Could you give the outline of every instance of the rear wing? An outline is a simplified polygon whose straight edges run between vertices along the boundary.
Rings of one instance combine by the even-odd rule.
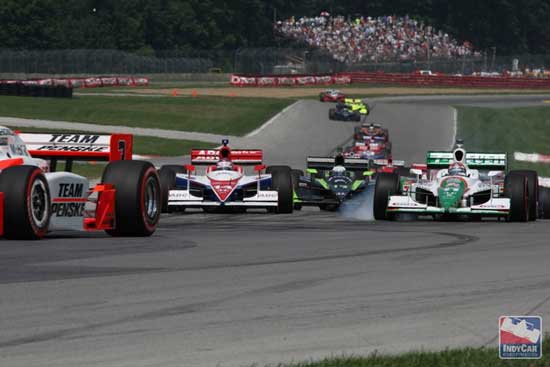
[[[99,161],[132,160],[133,136],[129,134],[98,135],[94,134],[64,134],[60,133],[56,134],[40,133],[19,133],[18,135],[26,145],[27,150],[32,157],[52,160],[53,161],[61,160],[70,161]]]
[[[261,164],[263,160],[263,151],[255,149],[256,150],[231,150],[229,156],[229,160],[234,163],[244,165],[254,165]],[[216,164],[220,159],[220,150],[216,149],[192,149],[191,154],[191,163],[197,165],[209,165]]]
[[[507,171],[507,153],[487,153],[467,152],[465,158],[465,164],[474,169],[495,170],[500,170]],[[436,169],[447,168],[454,160],[453,152],[428,151],[426,161],[428,169]]]
[[[307,168],[322,170],[330,170],[334,168],[335,164],[335,157],[307,157]],[[365,159],[355,158],[345,158],[344,161],[343,167],[348,170],[355,171],[364,171],[369,170],[370,165],[369,160]]]
[[[390,166],[401,167],[405,166],[405,161],[403,160],[392,160],[390,164],[390,160],[386,159],[376,159],[378,160],[374,160],[373,163],[376,166]]]

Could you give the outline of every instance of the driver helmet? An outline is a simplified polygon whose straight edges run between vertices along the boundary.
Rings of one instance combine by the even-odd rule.
[[[336,166],[332,168],[332,173],[337,176],[341,176],[345,174],[346,170],[346,168],[342,166]]]
[[[216,165],[216,170],[232,170],[233,166],[232,162],[227,160],[220,160]]]
[[[463,163],[456,162],[452,164],[449,167],[448,171],[449,175],[458,176],[466,176],[466,168]]]

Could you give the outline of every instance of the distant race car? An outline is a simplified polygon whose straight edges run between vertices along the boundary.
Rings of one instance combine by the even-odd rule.
[[[294,196],[295,194],[294,205],[295,209],[299,210],[304,206],[317,206],[322,210],[327,210],[332,211],[337,210],[344,200],[348,200],[360,194],[366,189],[369,179],[373,172],[369,170],[369,164],[368,160],[352,158],[344,158],[341,154],[334,157],[307,157],[307,176],[300,171],[294,170],[293,174]]]
[[[344,157],[349,158],[358,158],[375,160],[380,159],[386,159],[391,157],[391,143],[380,140],[376,140],[372,136],[359,141],[355,141],[354,144],[344,150]]]
[[[244,150],[232,150],[228,145],[228,140],[223,140],[221,149],[192,149],[191,154],[191,165],[182,166],[170,165],[161,167],[160,175],[163,198],[162,211],[167,212],[182,210],[189,208],[201,208],[208,212],[243,212],[248,208],[264,208],[277,213],[291,213],[293,209],[293,193],[291,169],[287,166],[276,166],[266,167],[262,165],[263,155],[262,151],[254,149]],[[206,172],[201,175],[197,175],[195,165],[207,165]],[[249,175],[245,174],[245,166],[254,165],[254,173]]]
[[[113,236],[149,236],[155,231],[160,215],[160,186],[158,174],[150,162],[132,160],[132,136],[120,134],[109,135],[81,134],[36,134],[14,133],[10,128],[0,127],[0,235],[10,239],[40,239],[50,232],[65,230],[93,231],[102,230]],[[74,161],[110,161],[103,172],[101,183],[91,186],[88,178],[70,172]],[[57,161],[65,161],[65,172],[56,172]]]
[[[330,89],[322,92],[321,92],[319,97],[321,102],[343,102],[346,97],[344,93],[338,90]]]
[[[454,152],[428,152],[426,165],[422,166],[416,165],[410,170],[411,178],[401,177],[394,173],[380,173],[377,178],[374,197],[374,214],[376,219],[393,219],[397,213],[407,213],[417,215],[430,215],[435,219],[458,218],[480,219],[484,217],[492,217],[503,218],[510,221],[523,221],[536,220],[538,201],[538,177],[535,171],[507,171],[507,157],[505,153],[467,153],[459,140]]]
[[[354,141],[362,141],[366,139],[371,140],[381,141],[388,142],[389,140],[389,133],[388,129],[382,127],[382,125],[374,123],[365,123],[361,126],[355,127],[354,132]]]
[[[369,104],[364,103],[362,99],[345,98],[343,102],[342,103],[346,105],[350,109],[355,112],[359,112],[362,115],[367,115],[370,113],[370,109],[368,105]]]
[[[362,117],[360,113],[356,111],[352,111],[348,106],[339,104],[334,108],[329,108],[329,120],[346,121],[355,121],[360,122]]]

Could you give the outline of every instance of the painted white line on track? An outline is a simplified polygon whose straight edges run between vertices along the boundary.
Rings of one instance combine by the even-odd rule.
[[[246,137],[253,137],[266,128],[296,105],[302,101],[297,101],[292,104],[286,107],[281,111],[278,113],[265,123],[256,129],[245,136]]]

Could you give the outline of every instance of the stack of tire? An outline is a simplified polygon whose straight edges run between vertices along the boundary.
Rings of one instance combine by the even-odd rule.
[[[59,98],[72,98],[73,94],[73,88],[59,85],[58,86],[27,84],[20,82],[0,82],[0,95],[17,96],[42,97]]]

